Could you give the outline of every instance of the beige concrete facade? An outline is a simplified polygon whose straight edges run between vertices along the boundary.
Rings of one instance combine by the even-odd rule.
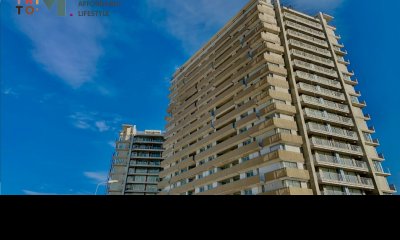
[[[390,194],[395,192],[386,179],[390,174],[382,170],[381,162],[385,159],[375,149],[380,143],[370,137],[375,130],[366,124],[370,117],[362,112],[366,104],[358,99],[362,94],[354,89],[358,83],[348,69],[349,62],[344,58],[347,53],[329,22],[333,17],[321,13],[314,17],[281,6],[279,1],[251,0],[240,12],[185,64],[174,74],[170,89],[170,102],[167,119],[165,149],[159,186],[161,195],[212,195],[216,194],[251,195],[349,195]]]
[[[156,195],[158,192],[159,173],[161,170],[164,136],[162,132],[157,130],[147,130],[143,132],[136,131],[136,126],[130,125],[123,125],[119,137],[116,142],[116,149],[113,156],[111,169],[109,175],[109,180],[119,181],[108,184],[107,193],[109,195]]]

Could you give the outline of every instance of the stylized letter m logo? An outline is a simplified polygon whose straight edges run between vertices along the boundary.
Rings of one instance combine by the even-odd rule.
[[[57,0],[57,12],[58,16],[66,16],[66,0]],[[49,10],[51,9],[54,4],[55,0],[44,0],[44,2]]]

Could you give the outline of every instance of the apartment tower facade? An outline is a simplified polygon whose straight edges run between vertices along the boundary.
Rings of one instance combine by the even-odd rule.
[[[108,184],[108,195],[156,195],[158,192],[157,184],[159,180],[159,172],[161,171],[161,167],[164,137],[162,131],[154,130],[147,130],[143,132],[137,131],[136,126],[130,125],[123,125],[119,137],[116,142],[116,149],[113,156],[111,169],[109,175],[109,181],[113,181]]]
[[[160,174],[160,194],[185,195],[197,194],[202,195],[226,194],[243,195],[372,195],[394,194],[395,188],[389,185],[386,178],[390,173],[384,171],[381,164],[385,158],[375,150],[379,143],[370,136],[376,131],[367,125],[370,116],[362,112],[366,102],[359,101],[361,93],[355,90],[357,83],[352,72],[348,70],[349,62],[343,57],[347,54],[335,33],[335,27],[328,25],[333,17],[320,13],[316,18],[282,6],[279,1],[252,0],[198,52],[174,74],[171,84],[170,104],[168,110],[163,170]]]

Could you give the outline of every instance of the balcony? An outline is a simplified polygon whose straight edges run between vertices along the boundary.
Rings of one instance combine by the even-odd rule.
[[[292,145],[299,146],[303,145],[303,141],[301,136],[289,134],[288,134],[279,133],[272,136],[268,137],[263,140],[263,146],[267,146],[278,143],[286,143]]]
[[[300,30],[308,34],[310,34],[324,39],[326,38],[324,32],[315,30],[313,29],[302,25],[291,21],[285,21],[286,26],[289,27],[299,30]]]
[[[347,53],[347,51],[342,51],[340,47],[334,46],[333,47],[333,48],[335,52],[336,53],[342,56],[346,55]]]
[[[332,77],[336,78],[338,77],[338,73],[335,70],[323,67],[322,67],[312,64],[302,61],[295,59],[293,62],[294,65],[300,68],[306,69],[307,70],[311,70],[318,73],[326,75]]]
[[[347,193],[345,192],[338,191],[328,190],[324,190],[323,193],[323,195],[347,195]]]
[[[284,48],[280,44],[276,44],[268,42],[266,44],[266,49],[267,47],[268,51],[273,52],[279,54],[283,54],[284,52]]]
[[[341,152],[361,156],[363,155],[363,152],[360,146],[350,144],[346,142],[325,139],[321,138],[313,137],[310,140],[312,147],[324,150]]]
[[[334,80],[326,78],[316,75],[308,73],[301,71],[296,71],[295,76],[296,74],[296,77],[303,80],[307,80],[312,82],[321,84],[325,86],[331,87],[337,89],[341,89],[341,86],[339,81]]]
[[[305,49],[313,52],[319,54],[326,56],[331,57],[331,52],[326,49],[321,48],[313,46],[314,45],[304,43],[300,41],[294,39],[290,39],[289,42],[290,45]]]
[[[375,164],[374,167],[375,172],[377,175],[387,177],[392,175],[389,168],[388,167],[386,172],[382,167],[380,163],[378,166]]]
[[[298,196],[303,195],[313,195],[313,191],[310,189],[306,188],[288,187],[282,187],[284,188],[277,189],[275,190],[262,193],[261,195],[294,195]]]
[[[371,120],[371,115],[369,114],[364,114],[364,119],[367,121]]]
[[[309,180],[310,178],[309,173],[307,170],[292,168],[281,168],[281,169],[271,172],[265,174],[265,176],[266,182],[273,181],[278,179],[287,178],[303,180]]]
[[[350,65],[350,61],[345,60],[343,57],[338,57],[338,62],[343,64],[346,65]]]
[[[353,131],[350,131],[345,129],[334,127],[329,127],[326,125],[321,124],[312,122],[308,122],[310,123],[307,123],[307,127],[308,131],[312,132],[325,134],[337,137],[353,140],[358,140],[357,134]]]
[[[325,108],[340,112],[349,113],[349,107],[346,105],[338,103],[320,98],[313,97],[306,95],[301,95],[300,98],[303,103],[303,104],[314,105]]]
[[[296,15],[286,12],[283,14],[285,18],[291,19],[296,21],[307,25],[315,28],[321,30],[323,29],[321,24],[317,23],[313,21],[308,20],[302,17],[300,17]]]
[[[351,77],[351,76],[344,74],[343,73],[343,77],[345,82],[346,83],[350,85],[355,86],[358,84],[358,80],[356,79],[353,80]]]
[[[368,167],[366,162],[360,161],[354,159],[348,158],[344,158],[342,157],[338,158],[334,156],[322,154],[315,154],[314,157],[315,164],[321,166],[337,167],[365,172],[369,172]]]
[[[351,96],[351,101],[353,106],[361,108],[365,108],[367,105],[365,101],[360,102],[358,98],[354,96]]]
[[[369,139],[371,140],[366,140],[366,144],[372,146],[376,147],[381,145],[380,144],[380,143],[378,139]]]
[[[307,117],[324,121],[331,122],[342,125],[347,126],[354,126],[353,120],[350,118],[339,115],[332,113],[325,112],[313,109],[307,108],[305,108],[304,113],[306,116]]]
[[[287,32],[289,36],[301,39],[302,40],[307,41],[311,43],[316,44],[320,46],[325,47],[327,48],[328,46],[327,42],[323,40],[316,38],[313,37],[299,32],[295,31],[291,29],[290,28]]]
[[[335,99],[336,100],[340,100],[344,101],[345,100],[345,96],[344,94],[340,92],[334,91],[317,86],[312,85],[304,83],[303,84],[302,82],[297,84],[298,88],[303,91],[306,92],[313,94],[319,94],[326,97]]]
[[[326,58],[320,57],[316,55],[310,54],[300,50],[294,49],[292,49],[291,52],[293,56],[297,57],[311,61],[322,64],[332,67],[334,67],[334,62],[331,60]]]
[[[373,180],[370,178],[360,177],[348,175],[341,176],[343,175],[335,173],[320,172],[319,174],[318,172],[319,181],[323,183],[333,184],[344,185],[355,187],[370,189],[374,189]]]

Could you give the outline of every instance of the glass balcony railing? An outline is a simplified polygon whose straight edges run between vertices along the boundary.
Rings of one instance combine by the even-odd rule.
[[[304,26],[300,24],[290,21],[285,21],[286,25],[286,26],[301,30],[310,34],[323,38],[325,38],[325,36],[324,32],[312,29],[312,28]]]
[[[334,66],[334,62],[332,60],[325,58],[321,57],[301,51],[296,49],[292,49],[291,51],[293,55],[303,57],[303,58],[311,60],[317,62],[325,64],[333,67]]]
[[[325,195],[347,195],[347,194],[346,192],[338,191],[328,190],[324,190],[323,193]]]
[[[318,98],[306,95],[301,95],[301,99],[304,103],[322,106],[326,108],[327,108],[344,112],[348,113],[349,111],[349,107],[346,105],[338,103],[320,98]]]
[[[338,136],[348,138],[355,140],[359,139],[358,138],[357,135],[354,131],[350,131],[345,129],[329,126],[331,127],[329,127],[326,125],[321,124],[312,122],[308,122],[307,125],[308,130],[322,132],[329,134]]]
[[[316,75],[308,73],[301,71],[296,71],[296,76],[298,76],[300,78],[304,79],[318,83],[329,86],[337,88],[341,88],[340,82],[338,81],[326,78]]]
[[[289,42],[291,45],[306,49],[323,55],[331,57],[331,54],[329,50],[313,46],[313,45],[302,42],[294,39],[290,39]]]
[[[354,125],[353,120],[350,118],[336,114],[326,112],[314,109],[306,108],[305,108],[304,112],[306,116],[313,117],[317,118],[322,120],[331,121],[342,124],[352,126]]]
[[[326,74],[333,77],[337,78],[338,77],[338,73],[335,70],[323,67],[322,67],[312,64],[302,61],[296,59],[292,62],[294,62],[294,65],[312,70],[316,72]]]
[[[335,98],[342,100],[345,100],[345,96],[344,94],[340,92],[334,91],[317,86],[312,85],[303,83],[299,83],[298,86],[301,89],[308,91],[319,93],[323,95]]]
[[[315,146],[319,146],[337,149],[340,150],[344,150],[357,153],[360,154],[362,154],[362,150],[360,146],[350,144],[346,142],[338,141],[334,140],[330,140],[317,137],[312,137],[310,140],[311,143]]]
[[[301,38],[310,42],[315,43],[322,46],[327,47],[328,47],[328,45],[326,41],[316,38],[313,37],[299,32],[295,31],[291,29],[290,29],[287,31],[289,35],[296,36],[296,37]]]
[[[303,23],[307,25],[309,25],[322,30],[323,29],[321,24],[317,23],[313,21],[311,21],[302,17],[297,16],[293,14],[286,12],[284,14],[285,17],[293,19],[296,21]]]
[[[340,165],[349,167],[354,168],[358,168],[363,170],[368,171],[368,167],[366,162],[361,161],[346,157],[342,156],[338,157],[326,154],[320,154],[318,153],[314,155],[314,158],[317,163],[327,163],[335,165]]]
[[[342,183],[346,183],[353,184],[370,188],[374,187],[373,186],[373,181],[371,178],[359,177],[351,175],[345,175],[343,176],[340,174],[328,172],[321,172],[317,175],[319,175],[319,179],[323,181],[325,180],[337,182]]]

